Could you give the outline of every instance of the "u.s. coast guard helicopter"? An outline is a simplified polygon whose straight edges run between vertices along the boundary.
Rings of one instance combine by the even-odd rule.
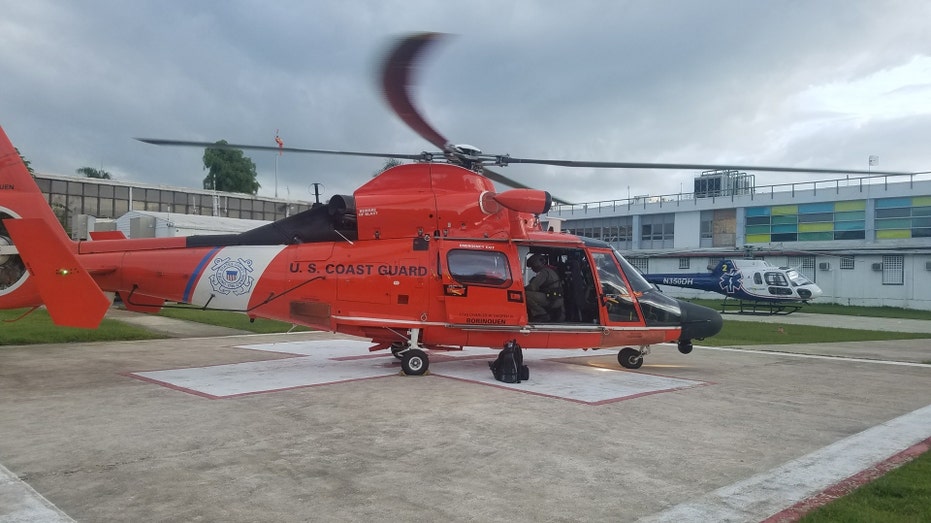
[[[858,172],[845,170],[553,160],[483,154],[475,148],[454,145],[426,122],[410,99],[411,76],[417,56],[440,35],[425,33],[401,39],[384,61],[382,84],[386,99],[400,118],[441,152],[410,155],[239,145],[171,140],[144,140],[155,144],[396,158],[415,161],[386,170],[348,195],[335,195],[328,203],[240,234],[141,239],[109,238],[71,242],[7,136],[0,129],[0,309],[46,307],[56,325],[96,328],[111,304],[105,292],[118,293],[129,310],[154,313],[172,302],[233,311],[372,339],[371,350],[390,350],[399,358],[405,374],[423,374],[429,366],[429,351],[458,350],[466,346],[544,348],[620,348],[617,361],[626,368],[639,368],[651,345],[675,341],[682,353],[692,352],[692,341],[715,335],[722,327],[722,316],[715,310],[668,297],[656,289],[608,243],[544,230],[539,223],[554,199],[548,192],[529,188],[488,168],[517,163],[593,168],[724,169],[818,172]],[[528,314],[525,263],[537,254],[558,274],[559,284],[547,293],[546,317]],[[492,181],[517,188],[498,192]]]

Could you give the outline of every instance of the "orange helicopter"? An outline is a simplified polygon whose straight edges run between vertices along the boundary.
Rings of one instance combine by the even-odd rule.
[[[815,172],[852,172],[785,168],[543,160],[487,155],[472,147],[453,145],[423,119],[410,98],[411,77],[417,57],[440,35],[425,32],[402,39],[385,59],[382,80],[388,103],[405,123],[443,152],[409,155],[144,139],[153,144],[398,158],[416,161],[391,168],[359,187],[352,196],[338,195],[306,211],[239,234],[143,239],[128,239],[107,234],[74,243],[67,236],[6,135],[0,132],[0,309],[46,306],[55,324],[95,329],[112,303],[104,292],[118,293],[128,310],[154,313],[171,302],[232,311],[370,339],[374,350],[392,350],[406,375],[422,375],[429,367],[428,351],[459,350],[466,346],[498,348],[620,348],[617,361],[627,369],[639,369],[652,344],[676,342],[680,353],[691,353],[693,341],[716,335],[723,325],[718,311],[665,296],[606,242],[543,229],[540,219],[555,200],[548,192],[529,188],[488,168],[515,163],[612,168],[702,169],[717,168]],[[547,292],[542,314],[528,312],[530,272],[526,266],[531,257],[559,279]],[[497,193],[493,181],[516,188]]]

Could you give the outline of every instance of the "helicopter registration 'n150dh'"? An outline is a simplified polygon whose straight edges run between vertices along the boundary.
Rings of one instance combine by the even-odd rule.
[[[452,145],[420,116],[409,95],[416,58],[440,35],[426,32],[401,39],[384,60],[382,82],[387,101],[404,122],[442,152],[411,155],[287,148],[282,151],[415,160],[388,170],[359,187],[352,196],[334,196],[328,203],[240,234],[145,239],[103,238],[74,242],[67,236],[6,135],[0,130],[0,309],[45,306],[55,324],[95,329],[111,304],[103,292],[116,292],[130,311],[156,312],[167,303],[192,304],[203,308],[240,311],[252,317],[269,318],[371,339],[371,350],[390,350],[400,359],[404,374],[423,374],[429,366],[428,350],[457,350],[465,346],[543,348],[620,348],[618,363],[627,368],[639,368],[651,345],[676,341],[681,352],[691,352],[693,340],[715,335],[722,327],[722,317],[716,310],[669,298],[648,282],[609,243],[541,230],[539,219],[554,201],[548,192],[528,188],[489,169],[485,164],[527,163],[570,167],[696,169],[749,167],[544,160],[485,155],[471,147]],[[545,315],[530,317],[524,260],[539,254],[558,276],[559,283],[546,290]],[[213,143],[168,140],[143,140],[162,145],[221,147]],[[226,145],[230,148],[279,151],[279,147]],[[516,188],[497,193],[492,180]],[[802,169],[754,168],[773,171]]]
[[[794,268],[788,267],[777,267],[763,260],[753,259],[723,259],[713,266],[709,265],[710,272],[702,273],[667,273],[645,274],[644,277],[653,284],[664,285],[715,292],[725,296],[723,309],[729,308],[728,299],[735,300],[736,312],[765,313],[774,314],[795,312],[804,304],[823,295],[821,288]]]

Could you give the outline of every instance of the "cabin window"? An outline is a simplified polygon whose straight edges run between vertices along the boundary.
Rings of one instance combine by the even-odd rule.
[[[458,249],[447,252],[447,262],[452,279],[462,284],[502,287],[510,286],[512,280],[507,258],[504,253],[491,251],[477,251]]]
[[[755,284],[760,285],[763,283],[761,273],[757,272],[758,273],[754,273],[754,275],[753,279]]]
[[[787,287],[788,286],[788,282],[783,273],[779,272],[765,272],[765,278],[767,285]]]

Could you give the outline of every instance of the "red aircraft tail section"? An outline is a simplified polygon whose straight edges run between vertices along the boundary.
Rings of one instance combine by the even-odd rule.
[[[55,324],[65,326],[88,328],[97,328],[110,306],[110,302],[90,276],[79,263],[74,253],[67,244],[46,240],[54,235],[50,225],[39,218],[5,220],[6,226],[31,276],[35,278],[35,283],[42,300]]]
[[[14,147],[0,127],[0,309],[31,307],[45,304],[54,322],[59,325],[92,328],[97,326],[109,306],[109,302],[98,286],[83,269],[76,258],[74,245],[69,238]]]

